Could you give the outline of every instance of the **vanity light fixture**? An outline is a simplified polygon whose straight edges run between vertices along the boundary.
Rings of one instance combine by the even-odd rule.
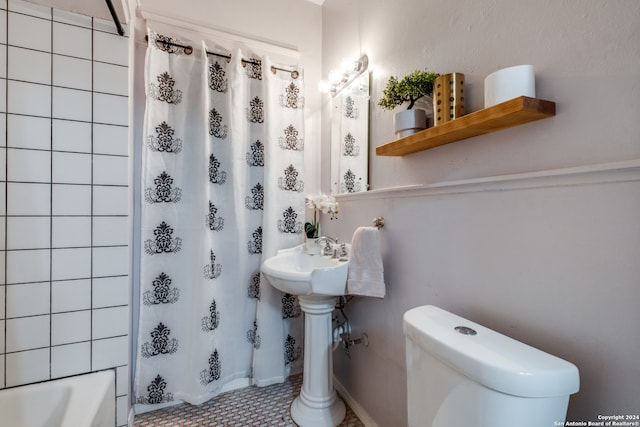
[[[351,83],[355,79],[367,70],[369,63],[368,56],[364,53],[358,60],[352,61],[344,61],[341,70],[332,70],[329,74],[329,91],[333,97],[334,96]]]

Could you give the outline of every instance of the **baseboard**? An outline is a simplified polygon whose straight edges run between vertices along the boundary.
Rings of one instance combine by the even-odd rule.
[[[364,425],[366,427],[378,427],[377,423],[373,419],[359,403],[353,398],[342,384],[338,380],[334,375],[333,379],[333,383],[336,391],[345,402],[349,406]]]

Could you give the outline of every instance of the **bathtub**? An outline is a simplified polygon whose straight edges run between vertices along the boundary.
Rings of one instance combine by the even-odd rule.
[[[109,370],[74,377],[0,390],[0,425],[8,427],[115,427],[115,378],[113,370]]]

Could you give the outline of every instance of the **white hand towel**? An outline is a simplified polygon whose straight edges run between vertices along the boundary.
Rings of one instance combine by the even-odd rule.
[[[381,298],[385,297],[385,286],[383,274],[383,267],[380,247],[379,230],[374,227],[359,227],[354,233],[352,238],[347,283],[347,294],[376,297]]]

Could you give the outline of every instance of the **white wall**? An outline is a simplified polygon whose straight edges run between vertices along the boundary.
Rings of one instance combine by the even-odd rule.
[[[466,110],[470,112],[483,108],[484,77],[497,69],[527,63],[535,65],[538,98],[556,101],[557,117],[525,126],[400,158],[371,157],[372,189],[567,167],[640,158],[638,74],[640,3],[634,0],[616,1],[574,1],[484,0],[471,3],[445,0],[354,1],[344,2],[328,0],[323,5],[323,77],[339,65],[342,58],[367,53],[374,68],[372,83],[372,147],[393,140],[392,121],[393,113],[380,109],[376,104],[390,75],[401,76],[417,68],[428,68],[441,73],[462,72],[466,77]]]
[[[327,234],[348,240],[356,227],[369,224],[376,215],[385,216],[386,226],[381,230],[387,294],[384,299],[356,298],[347,306],[346,313],[352,323],[355,337],[366,331],[371,346],[352,348],[350,361],[340,351],[334,354],[335,371],[339,380],[380,426],[397,426],[406,423],[405,361],[402,316],[407,309],[426,304],[436,305],[570,361],[578,366],[581,376],[581,391],[570,399],[569,420],[595,420],[599,413],[632,413],[638,406],[637,386],[640,375],[636,355],[639,349],[636,329],[640,318],[636,305],[640,297],[638,255],[640,244],[640,167],[629,169],[554,176],[543,175],[514,177],[489,183],[472,182],[410,190],[373,192],[363,197],[351,196],[341,198],[340,219],[323,225]]]
[[[350,361],[338,351],[334,357],[336,376],[379,426],[393,427],[406,424],[405,364],[401,317],[407,309],[424,304],[435,304],[575,363],[581,371],[582,390],[570,400],[568,420],[596,421],[598,414],[635,413],[640,406],[637,326],[640,322],[638,255],[640,251],[640,120],[640,86],[636,83],[640,72],[640,4],[636,1],[527,1],[523,0],[445,1],[326,0],[323,7],[323,76],[339,65],[342,58],[367,53],[373,65],[370,176],[373,193],[340,197],[340,218],[323,224],[323,232],[348,241],[356,226],[369,225],[373,216],[384,215],[387,224],[382,232],[387,298],[380,300],[357,298],[346,308],[356,333],[368,332],[370,347],[355,347]],[[375,105],[388,78],[425,67],[442,73],[465,72],[468,112],[483,108],[483,78],[499,68],[525,63],[535,64],[538,97],[557,102],[556,117],[402,157],[377,157],[373,148],[393,139],[392,114]],[[323,159],[328,159],[329,123],[323,116]],[[323,189],[329,189],[329,164],[323,164]],[[384,191],[395,186],[422,185],[410,191]],[[328,116],[328,100],[323,101],[323,115]]]

